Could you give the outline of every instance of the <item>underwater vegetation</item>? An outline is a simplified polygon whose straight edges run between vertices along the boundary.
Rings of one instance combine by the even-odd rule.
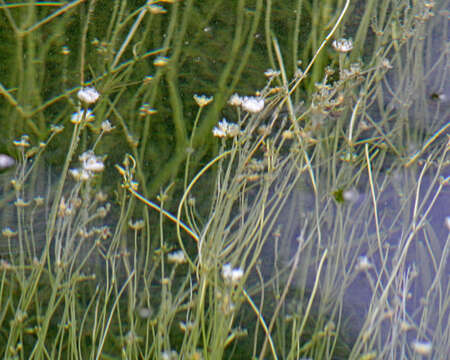
[[[250,0],[159,0],[137,1],[76,0],[68,2],[0,2],[0,226],[0,354],[6,359],[398,359],[444,358],[450,348],[449,213],[449,95],[448,1]]]

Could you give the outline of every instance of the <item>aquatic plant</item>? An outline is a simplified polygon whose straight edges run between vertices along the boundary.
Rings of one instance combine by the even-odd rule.
[[[1,175],[0,308],[0,351],[5,358],[105,358],[218,359],[222,358],[351,359],[443,357],[450,345],[448,263],[449,240],[448,187],[448,86],[445,81],[449,54],[441,24],[449,20],[443,3],[384,0],[380,2],[318,1],[244,2],[202,1],[149,0],[144,3],[89,1],[76,0],[69,3],[0,3],[4,55],[0,80],[2,143],[2,167],[16,166]]]

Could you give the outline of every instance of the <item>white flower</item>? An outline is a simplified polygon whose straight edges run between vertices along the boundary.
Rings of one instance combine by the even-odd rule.
[[[88,181],[91,177],[92,179],[92,173],[84,169],[80,169],[76,168],[74,169],[70,169],[69,172],[76,181]]]
[[[228,123],[225,118],[220,122],[219,121],[218,126],[213,128],[213,134],[214,136],[223,138],[224,137],[230,137],[230,138],[238,136],[240,132],[240,128],[238,124],[232,123]]]
[[[151,5],[148,5],[148,10],[149,8],[150,13],[155,14],[163,14],[167,12],[162,6],[153,4],[149,4]]]
[[[2,235],[8,238],[10,238],[17,235],[17,232],[8,227],[7,227],[2,230]]]
[[[204,107],[213,101],[213,97],[208,97],[205,95],[196,95],[196,94],[193,96],[195,101],[200,108]]]
[[[173,350],[166,350],[161,353],[161,358],[164,360],[175,360],[179,358],[177,352]]]
[[[131,229],[135,231],[139,231],[143,229],[145,227],[145,223],[144,220],[140,219],[141,220],[137,220],[134,222],[131,220],[129,220],[128,224]]]
[[[271,78],[276,77],[280,75],[280,71],[278,71],[271,69],[269,69],[265,71],[264,74],[267,78]]]
[[[445,219],[445,225],[450,232],[450,216],[447,216]]]
[[[237,107],[237,106],[241,106],[242,102],[242,98],[237,94],[235,92],[230,98],[228,102],[229,105]]]
[[[263,110],[264,106],[264,100],[263,98],[251,97],[244,97],[242,100],[242,109],[248,112],[253,113],[257,113]]]
[[[29,140],[29,136],[25,134],[26,135],[22,135],[20,140],[14,140],[13,142],[14,146],[21,148],[23,148],[23,149],[30,146]]]
[[[429,342],[423,342],[416,340],[414,341],[413,341],[411,345],[414,351],[419,354],[422,355],[427,356],[431,354],[432,350],[432,344]]]
[[[228,263],[222,266],[222,276],[225,281],[234,284],[238,283],[243,276],[244,275],[244,271],[240,268],[232,268],[230,264]]]
[[[95,172],[102,172],[104,169],[104,165],[102,161],[94,158],[91,158],[83,164],[85,170]]]
[[[226,132],[221,128],[219,127],[214,127],[212,131],[213,132],[213,136],[221,138],[223,138],[227,136]]]
[[[0,154],[0,169],[3,169],[8,168],[14,165],[15,164],[15,160],[11,157],[7,155],[3,154]]]
[[[359,256],[358,258],[358,262],[356,266],[356,271],[365,271],[370,269],[374,265],[372,265],[367,257],[368,256]]]
[[[351,51],[353,48],[353,44],[352,40],[348,39],[341,39],[337,40],[334,40],[332,44],[333,48],[337,51],[342,53],[346,53]]]
[[[86,104],[91,104],[95,103],[98,99],[100,95],[94,87],[85,87],[87,88],[82,88],[78,91],[77,95],[80,101]]]
[[[179,250],[180,251],[175,251],[168,254],[168,261],[169,263],[182,264],[186,262],[186,260],[185,255],[183,251]]]
[[[69,169],[69,172],[76,181],[79,181],[81,177],[81,173],[80,169],[75,168],[73,169]]]
[[[72,114],[71,118],[71,122],[77,124],[78,124],[82,121],[83,117],[84,110],[77,112]],[[85,121],[89,122],[93,120],[94,118],[94,116],[92,110],[88,109],[87,108],[86,114]]]
[[[169,58],[163,56],[159,56],[155,58],[153,62],[154,66],[161,67],[162,67],[168,64]]]
[[[114,128],[110,122],[109,120],[106,120],[101,123],[101,127],[102,131],[106,133],[111,132]]]
[[[78,157],[83,164],[83,169],[89,172],[102,172],[104,169],[104,165],[102,160],[98,157],[91,151],[88,151],[84,153]]]
[[[382,66],[387,69],[388,69],[388,70],[393,68],[392,64],[390,62],[387,58],[384,58],[382,61]]]
[[[344,200],[349,202],[353,202],[357,201],[359,197],[359,193],[358,192],[355,188],[351,188],[344,191],[343,192],[343,198]]]
[[[152,313],[151,309],[144,307],[138,309],[138,313],[141,318],[145,319],[150,317]]]

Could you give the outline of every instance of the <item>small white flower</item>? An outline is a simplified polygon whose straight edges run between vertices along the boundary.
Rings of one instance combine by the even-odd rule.
[[[17,235],[17,232],[8,227],[7,227],[2,230],[2,235],[8,238],[10,238]]]
[[[339,52],[344,53],[350,52],[353,48],[353,44],[352,40],[348,39],[342,39],[344,38],[338,40],[334,40],[332,44],[332,45],[335,50]]]
[[[15,163],[15,159],[9,156],[4,154],[0,154],[0,169],[3,169],[8,168],[14,165]]]
[[[102,172],[104,169],[104,165],[102,161],[95,158],[91,158],[83,164],[85,170],[95,172]]]
[[[83,116],[84,110],[77,112],[72,114],[71,118],[71,122],[77,124],[81,123]],[[85,122],[89,122],[95,119],[92,111],[89,108],[86,112]]]
[[[190,331],[194,328],[195,324],[192,321],[184,322],[181,321],[179,324],[180,329],[184,332],[189,331]]]
[[[185,255],[183,251],[179,250],[180,251],[175,251],[168,254],[168,261],[169,263],[182,264],[186,262],[186,260]]]
[[[382,61],[382,66],[387,69],[388,69],[388,70],[393,68],[393,67],[390,62],[387,58],[384,58]]]
[[[355,188],[351,188],[344,191],[343,192],[343,199],[348,202],[353,202],[357,201],[359,197],[359,193]]]
[[[152,313],[151,309],[144,307],[142,307],[138,309],[138,313],[141,318],[146,319],[150,317]]]
[[[244,271],[240,268],[233,268],[232,269],[231,264],[228,263],[222,266],[222,276],[225,281],[234,284],[238,283],[244,275]]]
[[[84,153],[78,157],[83,164],[83,169],[89,172],[102,172],[104,169],[104,165],[102,160],[98,157],[91,151],[88,151]]]
[[[450,216],[447,216],[445,219],[445,225],[450,232]]]
[[[102,122],[101,127],[102,131],[106,133],[111,132],[114,128],[110,122],[109,120],[106,120]]]
[[[271,69],[269,69],[264,72],[264,74],[265,76],[270,79],[271,78],[276,77],[280,75],[280,71],[278,71]]]
[[[163,14],[167,12],[162,6],[153,4],[149,4],[151,5],[148,5],[148,10],[149,8],[150,13],[155,14]]]
[[[213,136],[221,138],[223,138],[227,136],[226,132],[222,129],[218,127],[214,127],[212,131],[213,132]]]
[[[128,224],[131,229],[135,231],[139,231],[143,229],[145,227],[145,223],[144,220],[141,219],[134,222],[130,219],[128,223]]]
[[[81,177],[81,173],[80,169],[75,168],[73,169],[69,169],[69,172],[73,178],[77,181],[79,181]]]
[[[85,87],[87,88],[82,88],[78,91],[77,95],[80,101],[86,104],[91,104],[95,103],[98,99],[100,95],[94,87]]]
[[[214,136],[223,138],[224,137],[230,137],[230,138],[238,136],[240,132],[240,126],[234,123],[228,123],[225,118],[220,122],[219,121],[218,126],[213,128],[213,134]]]
[[[163,56],[159,56],[155,58],[153,62],[154,66],[161,67],[162,67],[168,64],[169,58]]]
[[[93,177],[91,176],[93,176],[91,172],[84,169],[80,169],[76,168],[74,169],[70,169],[69,172],[73,178],[77,181],[87,181]]]
[[[200,108],[204,107],[213,101],[213,97],[208,97],[205,95],[196,95],[196,94],[193,96],[195,101]]]
[[[356,266],[356,271],[364,271],[368,270],[374,266],[372,265],[367,257],[368,256],[359,256],[358,258],[358,262]]]
[[[52,125],[54,124],[50,125],[50,128],[51,132],[55,133],[56,134],[60,133],[64,130],[64,126],[60,125]]]
[[[241,106],[242,102],[242,98],[237,94],[235,92],[230,98],[228,102],[229,105],[234,106],[236,107]]]
[[[161,358],[164,360],[177,360],[179,357],[177,352],[173,350],[166,350],[161,353]]]
[[[411,345],[414,351],[419,354],[422,355],[427,356],[431,354],[432,350],[432,344],[429,342],[423,342],[416,340],[414,340]]]
[[[70,54],[70,50],[69,47],[65,46],[64,45],[61,49],[61,54],[65,55],[69,55]]]
[[[29,140],[29,136],[27,135],[22,135],[20,140],[14,140],[13,142],[14,146],[18,147],[23,149],[30,146]]]
[[[251,97],[244,97],[242,100],[242,109],[248,112],[253,113],[257,113],[263,110],[264,106],[264,100],[263,98]]]

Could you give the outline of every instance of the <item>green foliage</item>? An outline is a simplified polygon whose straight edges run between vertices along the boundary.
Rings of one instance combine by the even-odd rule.
[[[442,357],[450,343],[447,260],[449,216],[434,213],[448,202],[448,111],[445,78],[448,56],[445,36],[438,37],[446,13],[434,2],[316,0],[268,1],[131,1],[0,2],[0,109],[1,149],[17,159],[16,168],[1,175],[0,306],[0,353],[7,359],[118,359],[218,359],[222,358],[349,359]]]

